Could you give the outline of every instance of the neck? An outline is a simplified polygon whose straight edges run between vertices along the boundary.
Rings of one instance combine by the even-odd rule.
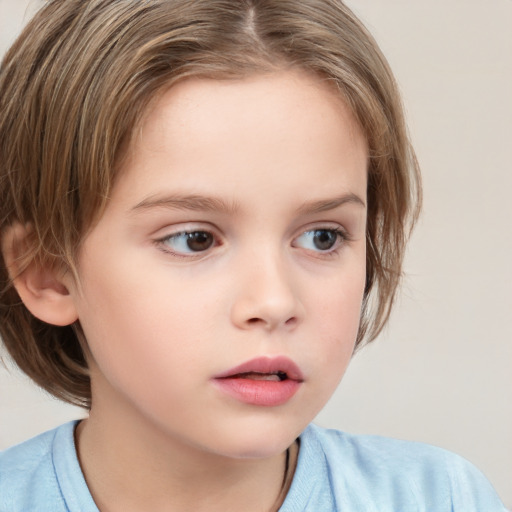
[[[234,458],[222,456],[182,442],[161,432],[157,428],[138,418],[129,418],[126,410],[120,410],[120,404],[106,411],[99,404],[95,404],[88,419],[80,423],[76,432],[77,447],[80,463],[91,494],[101,512],[124,512],[151,510],[160,512],[181,511],[210,512],[223,511],[272,512],[278,509],[285,497],[293,476],[297,451],[295,444],[290,450],[265,458]]]

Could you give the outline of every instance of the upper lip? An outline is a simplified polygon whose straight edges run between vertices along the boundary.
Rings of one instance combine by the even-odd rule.
[[[279,356],[275,357],[260,357],[250,360],[230,369],[215,376],[216,379],[232,377],[240,374],[247,373],[276,374],[280,372],[285,373],[288,379],[290,379],[302,382],[304,379],[303,375],[298,365],[289,358],[284,356]]]

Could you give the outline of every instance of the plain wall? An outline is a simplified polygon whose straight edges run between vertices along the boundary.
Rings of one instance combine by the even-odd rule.
[[[379,339],[356,355],[338,391],[316,421],[320,424],[353,432],[370,433],[428,442],[455,451],[473,462],[487,475],[507,505],[512,508],[512,263],[512,174],[510,153],[512,142],[512,0],[385,0],[350,0],[349,5],[359,14],[377,39],[393,67],[404,96],[411,132],[423,171],[425,195],[424,212],[411,243],[406,264],[407,279],[391,323]],[[36,389],[7,362],[8,369],[0,369],[0,449],[84,413],[60,403]],[[27,19],[27,0],[0,0],[0,55]],[[39,4],[33,0],[29,12]]]

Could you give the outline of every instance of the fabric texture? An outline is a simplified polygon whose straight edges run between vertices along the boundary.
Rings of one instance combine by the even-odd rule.
[[[396,440],[381,437],[352,435],[311,425],[301,435],[298,463],[291,488],[279,512],[507,512],[490,484],[476,468],[462,458],[444,450],[423,444]],[[70,422],[0,453],[0,512],[99,512],[89,492],[77,458],[74,442],[74,428],[77,422]]]

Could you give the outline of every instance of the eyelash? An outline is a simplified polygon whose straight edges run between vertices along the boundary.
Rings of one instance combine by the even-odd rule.
[[[191,258],[204,255],[212,247],[216,247],[222,245],[217,236],[209,230],[205,229],[191,229],[189,230],[183,230],[155,240],[155,243],[161,251],[174,257],[181,258]],[[169,248],[168,242],[173,239],[177,239],[182,236],[198,234],[203,233],[212,237],[212,244],[203,251],[191,251],[190,253],[186,253],[175,251]]]
[[[188,259],[196,257],[200,257],[209,252],[211,248],[220,246],[222,243],[216,235],[211,230],[205,229],[191,229],[177,232],[155,240],[154,243],[161,251],[174,257]],[[337,256],[342,247],[347,243],[351,241],[349,234],[343,229],[339,227],[335,228],[321,226],[303,231],[300,235],[294,238],[293,242],[308,234],[322,232],[328,232],[334,234],[336,238],[333,247],[325,251],[312,249],[304,249],[309,252],[316,253],[317,257],[322,257],[327,258]],[[192,251],[187,253],[176,251],[169,248],[168,242],[173,239],[177,240],[180,237],[187,235],[189,236],[196,234],[206,234],[212,237],[212,243],[204,251]],[[292,247],[295,247],[292,242]]]
[[[333,257],[337,256],[344,245],[351,240],[351,239],[347,232],[343,229],[339,227],[338,228],[322,227],[315,227],[315,228],[306,230],[300,235],[293,240],[296,241],[301,237],[308,234],[322,232],[328,232],[334,235],[336,238],[334,242],[333,247],[325,251],[312,249],[307,250],[313,253],[318,257],[326,258]]]

